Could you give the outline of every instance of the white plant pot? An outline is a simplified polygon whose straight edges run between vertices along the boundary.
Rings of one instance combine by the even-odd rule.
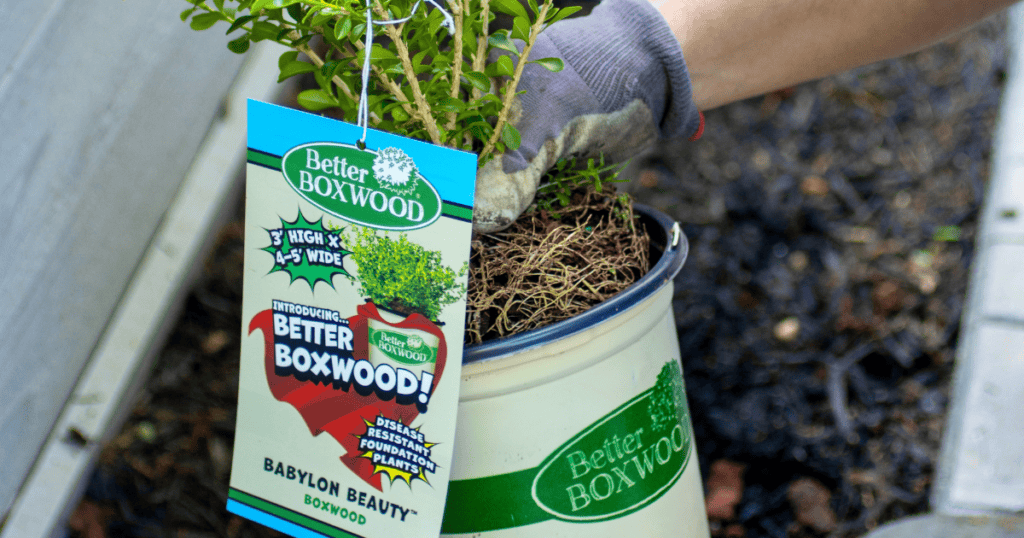
[[[618,537],[659,538],[705,538],[709,536],[702,486],[680,369],[680,353],[672,311],[673,279],[684,263],[688,245],[677,224],[664,214],[638,206],[654,241],[664,251],[651,271],[638,282],[611,299],[570,320],[508,338],[469,347],[465,353],[452,473],[442,535],[496,538]]]

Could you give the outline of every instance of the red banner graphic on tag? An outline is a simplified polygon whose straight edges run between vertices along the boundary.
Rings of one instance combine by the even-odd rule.
[[[392,429],[407,426],[424,410],[444,371],[447,349],[442,330],[421,314],[413,314],[398,323],[391,323],[382,318],[375,305],[368,303],[357,307],[358,314],[346,320],[354,335],[352,353],[354,361],[368,361],[367,323],[370,319],[394,328],[419,330],[439,337],[437,357],[432,380],[415,401],[405,404],[398,403],[397,399],[381,400],[373,391],[365,395],[359,394],[352,385],[343,389],[327,384],[318,384],[310,380],[302,381],[291,376],[281,376],[275,373],[274,310],[268,309],[260,312],[253,317],[249,325],[249,333],[259,329],[264,336],[265,371],[269,388],[274,398],[291,405],[299,412],[313,437],[327,431],[347,452],[338,458],[364,481],[378,490],[382,490],[381,475],[386,474],[393,480],[398,476],[410,482],[405,472],[397,472],[392,468],[375,463],[366,453],[373,452],[360,448],[360,439],[383,417]],[[421,474],[411,473],[412,477],[425,479]]]

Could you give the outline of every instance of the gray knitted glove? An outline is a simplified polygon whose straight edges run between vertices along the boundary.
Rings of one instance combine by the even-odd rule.
[[[595,157],[602,152],[612,160],[623,160],[638,153],[662,136],[667,138],[680,136],[699,137],[704,122],[692,99],[690,82],[680,45],[662,15],[646,0],[603,0],[589,16],[557,22],[538,37],[529,58],[562,58],[565,68],[555,74],[536,64],[527,65],[517,90],[525,90],[509,121],[521,132],[521,146],[491,160],[478,171],[474,215],[474,229],[483,233],[508,228],[533,200],[540,178],[560,157]]]

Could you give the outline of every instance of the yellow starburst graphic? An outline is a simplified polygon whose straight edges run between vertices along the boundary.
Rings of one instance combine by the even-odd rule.
[[[359,447],[363,452],[358,456],[370,460],[374,466],[373,475],[382,473],[387,475],[393,485],[396,479],[400,479],[410,486],[413,480],[417,479],[429,484],[426,473],[433,472],[436,466],[429,457],[430,451],[437,443],[427,442],[420,432],[420,427],[412,428],[397,420],[389,419],[381,414],[375,423],[363,418],[367,430],[363,435],[354,435],[359,441]]]

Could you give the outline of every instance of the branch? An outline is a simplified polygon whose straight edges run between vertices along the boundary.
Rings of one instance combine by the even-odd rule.
[[[473,57],[472,66],[473,71],[479,72],[483,72],[485,68],[487,56],[487,49],[489,34],[489,19],[490,15],[489,4],[489,0],[481,0],[481,30],[477,40],[477,49]],[[482,92],[474,87],[473,94],[473,98],[478,99],[482,96]]]
[[[410,117],[415,117],[416,113],[409,104],[407,97],[397,83],[390,78],[383,70],[376,66],[371,64],[371,68],[374,74],[401,106]],[[361,68],[361,66],[356,59],[358,55],[350,49],[345,50],[350,56],[350,63]],[[360,40],[355,43],[358,50],[361,51],[365,49],[365,46]]]
[[[300,45],[292,45],[292,48],[306,55],[318,68],[322,68],[325,63],[307,44]],[[359,98],[353,94],[352,90],[348,86],[339,76],[333,75],[331,80],[341,90],[343,94],[358,106]],[[301,37],[297,30],[293,30],[286,36],[293,42]]]
[[[458,98],[461,85],[461,77],[463,58],[463,24],[464,20],[463,11],[461,0],[449,0],[449,5],[454,15],[455,30],[454,35],[454,41],[452,49],[453,57],[453,69],[450,93],[450,97],[454,98]],[[455,127],[457,112],[448,112],[448,120],[445,128],[451,132]]]
[[[433,143],[438,145],[442,144],[439,130],[433,117],[431,108],[423,94],[413,68],[412,62],[406,45],[401,36],[401,32],[405,25],[404,23],[397,28],[392,25],[384,25],[385,30],[395,46],[402,64],[407,81],[412,90],[414,102],[416,106],[416,114],[423,123],[425,128]],[[381,20],[385,20],[386,16],[379,0],[374,0],[374,9]]]
[[[483,161],[493,150],[500,136],[507,119],[513,101],[516,94],[516,89],[528,60],[529,54],[538,36],[549,9],[552,5],[553,0],[545,0],[536,20],[530,29],[530,33],[518,60],[513,76],[505,85],[502,107],[492,135],[479,155],[479,159]]]

